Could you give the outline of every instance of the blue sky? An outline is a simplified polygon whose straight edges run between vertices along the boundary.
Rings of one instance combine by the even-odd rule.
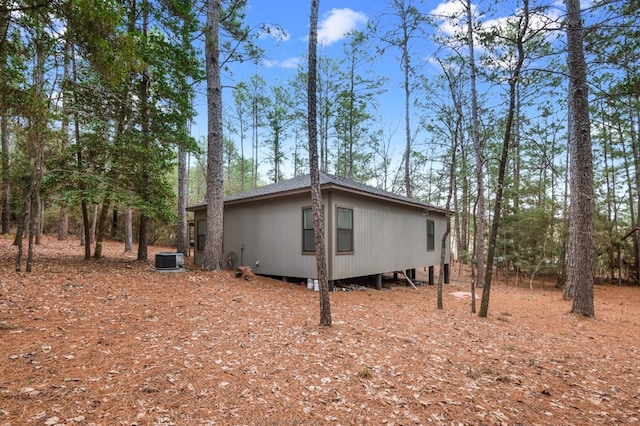
[[[245,14],[248,25],[277,24],[284,28],[285,34],[264,35],[260,40],[261,47],[265,48],[265,55],[259,64],[232,64],[232,74],[223,74],[223,85],[231,86],[241,81],[246,81],[254,74],[259,74],[271,85],[283,84],[297,73],[298,67],[308,49],[308,37],[310,2],[303,0],[283,0],[275,2],[264,0],[251,0]],[[384,8],[386,2],[357,0],[350,1],[320,0],[320,7],[318,29],[319,54],[330,56],[341,56],[344,37],[347,32],[355,29],[364,30],[368,20],[372,18]],[[196,100],[199,113],[194,122],[193,135],[197,138],[206,136],[206,111],[204,94]],[[400,78],[400,69],[398,63],[378,63],[376,73],[390,78],[394,73]],[[226,101],[230,101],[231,89],[225,88],[222,95]],[[401,117],[394,117],[395,127],[399,125]],[[399,86],[390,81],[389,85]],[[402,97],[398,97],[398,101],[402,103]]]
[[[276,32],[261,37],[260,44],[265,50],[265,56],[259,64],[232,64],[233,75],[223,74],[223,85],[231,86],[241,81],[246,81],[254,74],[260,74],[266,81],[268,86],[281,85],[294,76],[307,51],[310,4],[309,0],[250,0],[246,12],[246,21],[248,25],[279,24],[284,30],[283,35]],[[345,34],[354,29],[364,30],[367,22],[389,9],[385,0],[320,0],[320,7],[318,29],[319,51],[321,55],[341,58]],[[393,135],[393,145],[392,152],[398,165],[404,150],[404,95],[400,86],[402,75],[397,52],[392,50],[373,65],[376,75],[387,77],[386,93],[379,97],[379,108],[375,113],[378,118],[376,125]],[[436,15],[449,15],[454,11],[460,11],[460,0],[428,1],[413,0],[413,4],[420,8],[421,12]],[[414,49],[418,54],[415,59],[423,62],[422,72],[428,76],[440,73],[440,68],[430,60],[436,46],[426,40]],[[199,112],[193,127],[193,136],[199,139],[206,136],[206,101],[202,94],[196,101]],[[449,20],[440,22],[439,31],[447,36],[460,29],[464,23]],[[493,9],[493,16],[481,16],[485,26],[500,26],[504,18],[500,16],[500,10]],[[501,2],[499,7],[505,15],[513,14],[518,1]],[[231,89],[227,88],[222,90],[226,106],[231,104]],[[560,14],[562,7],[559,0],[555,0],[559,6],[551,11],[551,15]],[[482,9],[489,7],[488,3],[480,2]],[[417,127],[417,120],[413,120],[412,127]],[[425,28],[433,33],[434,28]],[[285,171],[286,177],[292,176]]]

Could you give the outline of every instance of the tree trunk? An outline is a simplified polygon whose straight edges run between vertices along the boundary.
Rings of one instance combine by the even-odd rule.
[[[97,228],[96,241],[94,252],[94,259],[102,259],[102,253],[103,243],[106,232],[108,216],[111,201],[106,197],[102,204],[97,224]]]
[[[331,315],[325,247],[324,228],[324,222],[318,160],[316,108],[317,40],[317,28],[319,0],[311,0],[308,65],[308,118],[307,116],[309,135],[309,161],[310,167],[311,189],[317,271],[319,284],[320,310],[320,326],[330,326],[332,322]]]
[[[113,207],[112,214],[111,230],[110,234],[112,239],[115,239],[117,235],[118,224],[119,220],[118,215],[118,207],[117,205]]]
[[[607,217],[608,221],[607,228],[607,237],[610,244],[605,256],[607,257],[607,268],[606,272],[610,281],[613,282],[615,278],[615,271],[617,269],[617,255],[619,251],[615,249],[617,239],[616,234],[618,226],[617,203],[613,202],[616,198],[615,189],[617,186],[615,168],[615,154],[613,146],[614,142],[612,136],[608,130],[607,126],[603,126],[602,131],[602,149],[605,179],[606,196],[605,200],[607,211]],[[600,113],[604,121],[605,113],[604,102],[600,101]]]
[[[469,191],[470,191],[470,180],[466,170],[468,162],[467,151],[465,144],[462,142],[460,151],[461,157],[461,163],[465,169],[461,169],[462,179],[462,190],[460,202],[454,201],[456,207],[461,206],[458,210],[458,214],[455,215],[455,220],[459,222],[457,226],[457,231],[459,240],[458,249],[458,253],[464,253],[463,263],[467,263],[469,259],[469,236],[470,232],[469,221],[471,211]],[[454,192],[454,197],[456,197],[457,191]]]
[[[187,214],[186,208],[187,206],[188,190],[187,167],[187,153],[181,148],[179,148],[178,159],[178,218],[177,241],[177,252],[182,253],[186,256],[189,250],[189,240]]]
[[[7,105],[2,105],[0,112],[0,126],[2,178],[2,199],[0,208],[2,209],[0,220],[2,234],[6,235],[10,233],[11,229],[10,194],[10,164],[9,153],[10,149],[9,142],[9,109]],[[0,23],[0,34],[3,34],[0,38],[0,51],[4,53],[3,44],[6,40],[13,13],[6,13]],[[9,0],[1,0],[0,7],[5,10],[9,4]],[[4,70],[7,61],[3,60],[0,63],[4,75]]]
[[[446,259],[446,253],[447,241],[451,232],[450,206],[453,195],[453,191],[455,179],[456,156],[457,148],[457,137],[454,138],[451,154],[451,162],[449,166],[449,188],[445,207],[446,227],[442,237],[441,243],[440,264],[437,286],[437,309],[443,309],[443,295],[442,295],[444,279],[444,274]]]
[[[149,94],[151,81],[149,68],[147,67],[142,71],[142,75],[140,81],[140,99],[142,144],[148,156],[151,143],[151,137],[149,111]],[[145,213],[141,212],[139,226],[137,261],[144,261],[148,259],[148,236],[149,218]],[[142,32],[146,38],[148,31],[148,20],[149,8],[146,0],[142,3]],[[149,175],[148,169],[143,168],[142,177],[144,183]]]
[[[455,124],[450,135],[451,139],[450,155],[451,161],[448,166],[448,188],[445,206],[446,227],[441,240],[440,266],[437,285],[437,309],[443,309],[443,297],[442,293],[443,289],[446,258],[446,251],[447,241],[451,233],[451,225],[450,208],[452,200],[455,196],[455,189],[457,161],[457,154],[459,142],[462,138],[463,124],[464,116],[461,103],[456,88],[455,80],[445,65],[441,62],[440,64],[444,74],[447,78],[448,86],[453,104],[455,109],[455,116],[454,120]]]
[[[60,207],[58,218],[58,230],[57,237],[59,241],[63,241],[67,239],[69,230],[68,226],[69,222],[68,209],[65,203]]]
[[[221,270],[223,235],[223,148],[222,125],[222,98],[220,76],[219,45],[221,0],[208,0],[207,5],[207,20],[205,50],[205,57],[207,88],[207,107],[208,112],[207,139],[208,148],[207,155],[207,189],[206,193],[207,207],[207,227],[202,269],[210,271]]]
[[[572,312],[589,317],[594,317],[594,194],[593,169],[588,96],[588,88],[586,78],[586,65],[584,57],[582,26],[579,0],[566,0],[567,16],[566,23],[569,84],[569,136],[568,140],[571,157],[570,191],[571,195],[571,216],[569,234],[568,265],[568,274],[564,297],[573,297]]]
[[[15,239],[13,244],[17,246],[17,251],[15,261],[15,271],[20,273],[23,251],[23,237],[25,229],[28,228],[29,218],[29,214],[31,207],[30,191],[24,196],[23,205],[23,210],[21,216],[19,220]]]
[[[133,219],[132,209],[129,205],[125,207],[124,231],[125,249],[124,248],[125,253],[133,253],[133,238],[132,225]]]
[[[625,174],[625,180],[627,191],[627,200],[629,211],[630,225],[631,229],[635,229],[637,225],[637,217],[635,213],[635,208],[634,203],[635,197],[639,194],[634,195],[634,182],[632,177],[632,173],[630,169],[630,158],[627,151],[624,133],[619,122],[616,129],[616,132],[622,143],[620,144],[622,152],[623,166]],[[637,239],[632,237],[633,253],[637,253],[638,252],[636,243]],[[619,264],[619,276],[621,279],[623,272],[623,265]],[[618,243],[618,250],[619,254],[624,238]],[[622,262],[622,260],[619,256],[619,261]],[[635,274],[633,274],[633,279],[635,279]]]
[[[70,41],[65,42],[63,55],[64,55],[63,75],[62,96],[61,138],[60,150],[64,152],[68,148],[69,128],[69,118],[70,114],[69,107],[70,100],[66,85],[71,78],[70,56],[72,51]],[[57,237],[59,241],[63,241],[67,239],[68,235],[69,218],[67,205],[66,201],[61,200],[58,218]]]
[[[252,100],[252,183],[252,187],[254,190],[257,186],[257,182],[258,154],[258,100],[254,91],[254,96]]]
[[[561,245],[559,257],[558,276],[556,284],[556,288],[565,288],[567,277],[567,256],[568,246],[567,242],[570,217],[569,210],[569,171],[570,155],[569,150],[567,150],[565,160],[564,186],[563,197],[563,208],[562,227],[560,231],[561,235]]]
[[[487,317],[488,313],[494,259],[503,199],[503,195],[510,145],[514,133],[513,129],[516,113],[516,108],[517,92],[520,76],[521,69],[525,59],[524,40],[528,31],[529,15],[529,0],[523,0],[523,18],[519,27],[516,40],[517,56],[517,61],[509,80],[509,104],[505,126],[499,170],[493,216],[493,220],[489,236],[486,267],[482,298],[479,314],[480,317]]]
[[[37,203],[33,203],[32,201],[31,206],[31,211],[30,215],[31,218],[28,229],[28,244],[27,259],[25,268],[25,272],[32,272],[33,262],[33,256],[34,252],[33,248],[34,244],[34,238],[37,231],[36,230],[37,220],[34,218],[38,216],[37,209],[40,205]]]
[[[30,202],[29,209],[29,222],[28,253],[25,271],[32,272],[33,256],[33,249],[34,239],[39,243],[39,234],[42,217],[41,198],[40,194],[44,173],[44,135],[47,125],[46,118],[41,109],[36,109],[30,119],[30,124],[27,137],[31,150],[30,154],[33,162],[32,178],[29,190],[28,198]],[[36,56],[34,72],[35,102],[36,106],[43,102],[44,96],[44,73],[45,59],[42,46],[39,40],[36,43]]]
[[[475,287],[483,288],[484,270],[484,218],[485,214],[484,195],[484,145],[480,139],[479,128],[476,76],[472,12],[472,5],[470,0],[467,0],[466,6],[467,20],[467,43],[469,51],[470,82],[471,88],[472,135],[475,154],[475,159],[477,186],[477,196],[475,220],[475,278],[476,280]],[[475,306],[475,292],[472,290],[472,302]]]
[[[81,203],[82,223],[81,230],[80,243],[85,249],[84,259],[91,259],[91,250],[90,237],[89,210],[86,201],[82,199]]]
[[[39,245],[41,241],[42,227],[42,220],[43,214],[41,197],[39,192],[34,194],[33,225],[33,235],[35,244]]]
[[[83,235],[82,241],[84,246],[84,259],[91,259],[91,250],[90,239],[91,237],[89,219],[88,203],[85,197],[81,196],[82,227]],[[81,145],[80,130],[78,111],[74,108],[74,138],[76,146],[76,164],[79,171],[84,171],[83,153]],[[77,81],[77,71],[75,57],[75,50],[72,44],[71,51],[71,57],[72,77],[74,82]],[[78,188],[81,192],[86,189],[85,184],[81,177],[78,181]],[[74,91],[74,101],[77,105],[79,102],[78,95]]]
[[[137,260],[143,261],[148,259],[148,233],[149,217],[142,213],[141,212],[140,217],[138,233],[138,245]]]
[[[89,245],[95,242],[97,229],[98,213],[99,205],[94,203],[93,208],[92,217],[90,231],[90,238],[87,242]]]
[[[404,181],[406,196],[408,197],[412,197],[412,191],[410,167],[411,153],[411,138],[410,115],[410,97],[411,91],[409,85],[409,74],[410,68],[408,51],[406,52],[407,47],[405,44],[405,52],[403,52],[404,89],[405,99],[405,143],[404,166]]]
[[[639,141],[634,139],[632,133],[632,148],[635,172],[635,189],[630,192],[636,194],[635,206],[636,213],[632,220],[632,226],[638,226],[640,223],[640,195],[638,189],[640,186],[640,145]],[[635,259],[634,260],[634,277],[636,284],[640,284],[640,231],[634,237],[633,242]],[[630,210],[634,210],[634,206],[632,205]]]
[[[9,158],[9,143],[8,124],[9,114],[7,108],[3,108],[0,120],[1,127],[0,130],[1,134],[2,166],[2,207],[1,226],[2,234],[6,235],[10,233],[10,185],[9,181],[10,177],[9,172],[10,163]]]

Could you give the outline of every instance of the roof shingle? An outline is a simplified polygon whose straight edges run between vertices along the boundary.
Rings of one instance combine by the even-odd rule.
[[[321,188],[335,187],[397,202],[436,211],[444,212],[445,210],[435,206],[417,200],[353,181],[345,178],[332,175],[324,172],[320,172],[320,182]],[[306,174],[289,179],[225,197],[224,202],[237,202],[300,191],[311,187],[310,175]],[[189,210],[194,210],[207,204],[189,207]]]

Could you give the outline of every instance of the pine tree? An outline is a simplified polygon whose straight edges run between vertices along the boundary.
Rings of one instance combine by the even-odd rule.
[[[316,56],[317,46],[317,28],[319,0],[311,0],[310,26],[309,35],[308,72],[308,120],[309,142],[309,155],[312,205],[313,215],[315,248],[318,278],[319,282],[320,312],[320,325],[328,326],[332,324],[328,283],[326,258],[325,249],[324,225],[317,148],[316,86],[317,64]]]
[[[219,43],[221,2],[217,0],[209,0],[207,4],[207,19],[205,49],[205,56],[207,87],[207,180],[207,191],[206,195],[207,207],[207,225],[205,247],[202,268],[209,271],[220,270],[221,266],[223,234],[223,162],[222,107],[222,98],[220,76],[220,50]]]
[[[570,181],[571,201],[571,215],[569,235],[568,264],[568,273],[565,291],[565,296],[573,299],[571,312],[589,317],[594,317],[594,198],[593,165],[589,113],[588,90],[586,75],[586,64],[584,56],[582,20],[579,0],[566,0],[567,16],[566,22],[567,40],[567,58],[569,77],[569,142],[571,161],[571,177]]]

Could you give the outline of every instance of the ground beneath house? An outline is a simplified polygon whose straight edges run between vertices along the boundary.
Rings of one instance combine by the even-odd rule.
[[[407,287],[402,283],[386,283],[382,292],[367,288],[331,293],[332,327],[319,327],[319,294],[300,285],[258,277],[252,280],[236,279],[231,272],[209,273],[196,270],[164,274],[153,270],[154,253],[168,248],[152,247],[148,262],[139,262],[118,243],[106,243],[106,259],[85,261],[77,240],[59,242],[46,236],[36,250],[34,273],[14,272],[15,248],[10,237],[0,239],[0,425],[522,425],[613,425],[640,424],[640,287],[596,286],[596,320],[569,315],[570,305],[553,285],[534,282],[534,286],[494,283],[488,320],[471,314],[467,273],[452,266],[452,283],[444,287],[444,310],[436,309],[436,286]]]

